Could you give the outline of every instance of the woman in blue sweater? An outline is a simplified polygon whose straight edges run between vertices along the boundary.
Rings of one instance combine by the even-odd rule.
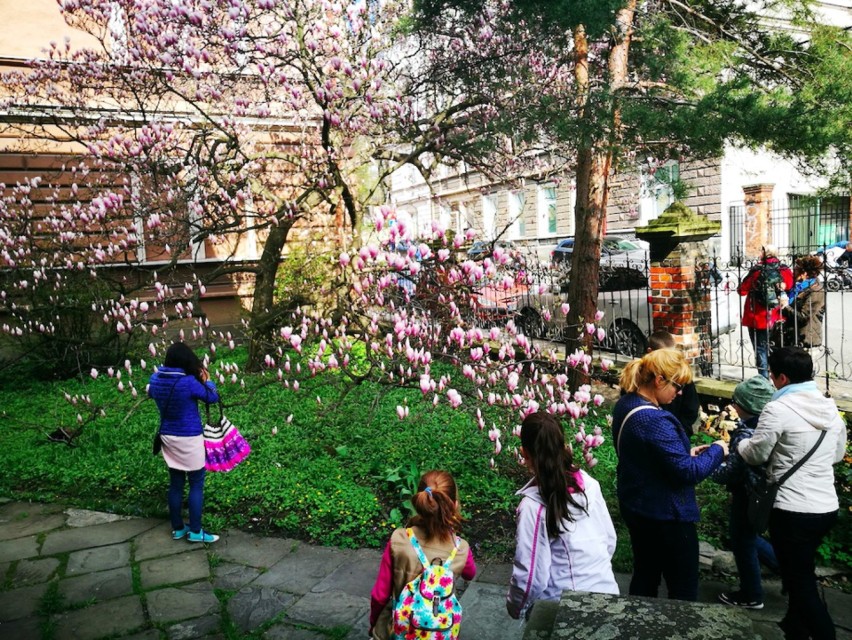
[[[634,559],[634,569],[629,591],[630,595],[657,597],[660,580],[665,578],[669,599],[696,601],[698,593],[698,541],[696,529],[699,513],[694,488],[696,484],[711,474],[723,461],[727,453],[727,444],[723,441],[691,449],[689,438],[678,419],[659,405],[669,404],[692,379],[692,373],[682,353],[674,349],[658,349],[627,364],[621,374],[620,385],[625,393],[613,409],[613,436],[619,460],[617,470],[617,492],[622,516],[628,527]]]
[[[162,453],[169,470],[170,482],[168,501],[173,539],[179,540],[185,537],[191,542],[213,543],[219,536],[202,531],[201,519],[205,473],[205,449],[203,435],[203,426],[198,407],[199,400],[209,404],[219,402],[219,397],[215,386],[196,354],[185,343],[179,342],[171,345],[167,351],[164,363],[152,376],[149,383],[148,394],[156,402],[160,415],[160,433],[162,441]],[[187,478],[189,483],[189,527],[185,525],[182,515],[182,507],[184,488]]]

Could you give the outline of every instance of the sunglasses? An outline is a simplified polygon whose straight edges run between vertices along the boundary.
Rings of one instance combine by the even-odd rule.
[[[681,392],[685,386],[682,384],[671,380],[667,380],[670,384],[676,388],[677,392]]]

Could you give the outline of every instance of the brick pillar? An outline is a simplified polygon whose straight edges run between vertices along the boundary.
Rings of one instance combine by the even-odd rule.
[[[743,187],[745,207],[744,228],[744,244],[745,258],[760,258],[762,247],[771,242],[771,221],[770,214],[774,184],[758,184]]]
[[[652,261],[650,267],[652,324],[654,330],[667,330],[673,335],[676,343],[691,363],[704,362],[711,354],[709,341],[711,317],[710,299],[707,291],[696,283],[696,265],[707,259],[703,242],[683,242],[659,261]]]

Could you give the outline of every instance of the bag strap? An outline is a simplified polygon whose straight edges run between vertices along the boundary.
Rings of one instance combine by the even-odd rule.
[[[620,455],[620,444],[621,436],[630,417],[639,411],[646,409],[659,409],[659,408],[649,404],[643,404],[632,409],[625,417],[622,422],[616,442],[616,453]]]
[[[219,422],[221,423],[224,417],[224,413],[223,408],[221,401],[215,403],[219,409]],[[210,403],[205,403],[206,420],[206,424],[211,424],[210,415]]]
[[[780,487],[783,482],[784,482],[794,473],[813,455],[824,439],[826,435],[826,431],[822,431],[817,441],[813,447],[790,469],[779,479],[775,486]]]
[[[412,528],[407,528],[406,532],[409,540],[416,552],[419,560],[424,569],[428,568],[430,565],[420,544],[415,535]],[[454,536],[454,546],[447,559],[443,564],[444,568],[449,570],[453,561],[455,558],[461,542],[459,536]]]
[[[429,567],[429,564],[419,542],[414,534],[413,529],[409,527],[406,530],[407,535],[409,540],[416,552],[419,560],[422,565],[424,569]]]
[[[158,433],[162,425],[163,413],[169,405],[175,389],[177,385],[181,378],[178,378],[173,384],[164,407],[163,411],[160,412],[160,424],[158,427]]]

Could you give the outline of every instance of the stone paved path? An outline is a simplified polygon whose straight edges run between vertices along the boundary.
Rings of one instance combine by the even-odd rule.
[[[168,640],[256,638],[267,640],[343,640],[367,638],[369,594],[381,556],[379,550],[346,550],[312,546],[295,540],[259,537],[234,530],[223,532],[221,541],[209,546],[171,540],[169,524],[164,520],[131,518],[52,505],[0,500],[0,637],[4,640],[90,640],[122,638],[137,640]],[[462,640],[521,639],[524,629],[506,615],[503,600],[511,566],[479,563],[479,574],[462,595],[465,617]],[[781,640],[776,624],[786,607],[777,583],[769,582],[766,608],[749,614],[757,634],[767,640]],[[852,640],[852,597],[829,589],[826,594],[841,640]],[[720,583],[703,582],[700,600],[711,603],[726,586]],[[617,576],[626,593],[627,576]]]

